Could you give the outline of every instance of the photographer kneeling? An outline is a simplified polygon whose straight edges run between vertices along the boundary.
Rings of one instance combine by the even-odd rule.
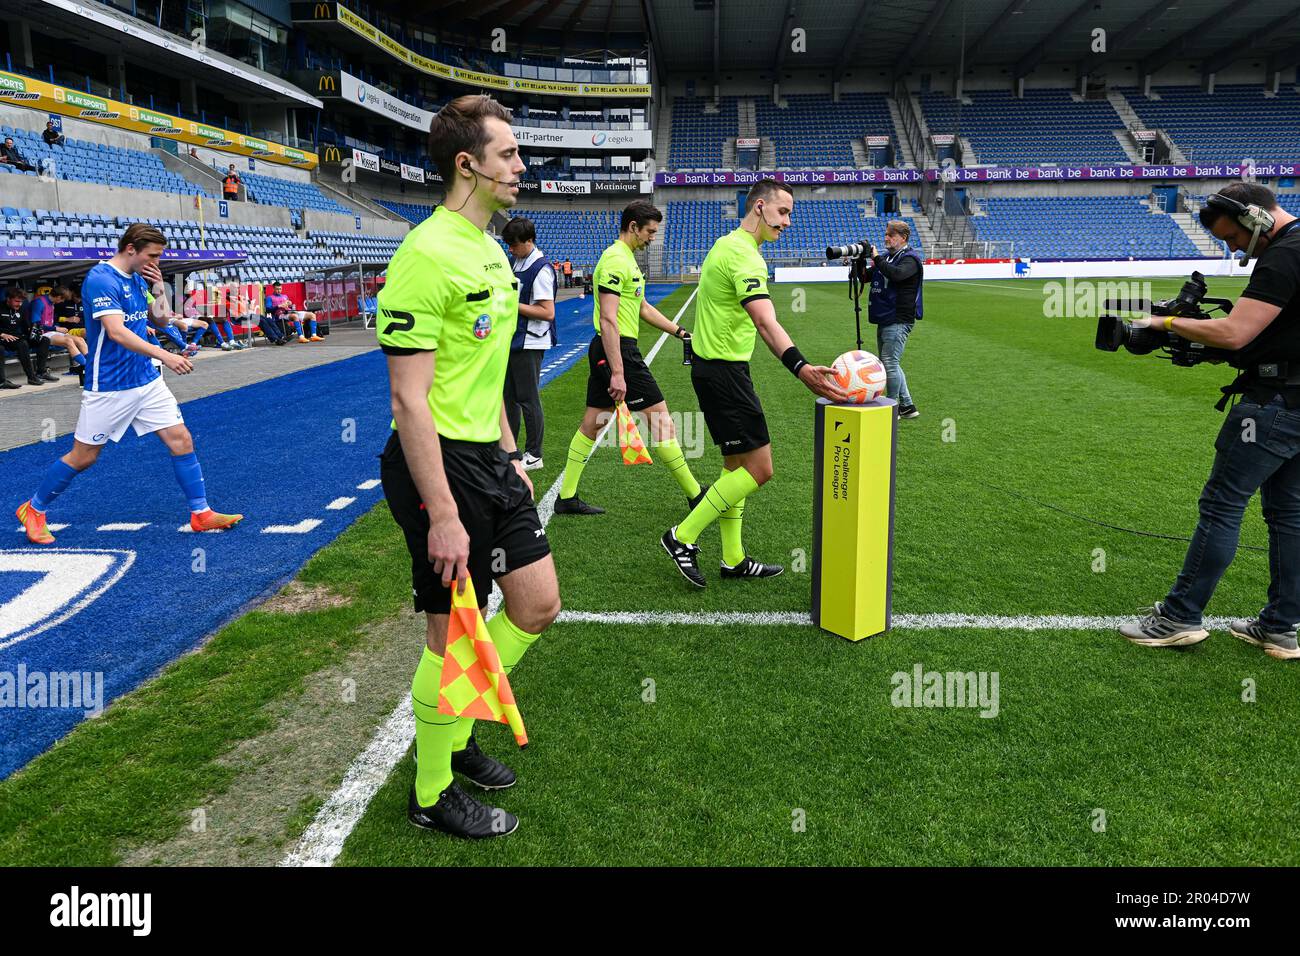
[[[1132,325],[1162,328],[1188,340],[1235,353],[1230,361],[1241,373],[1224,394],[1242,396],[1229,413],[1215,443],[1216,457],[1199,502],[1199,519],[1182,569],[1168,594],[1144,619],[1120,627],[1121,635],[1143,646],[1187,646],[1207,639],[1201,615],[1236,551],[1243,512],[1258,488],[1269,536],[1270,578],[1268,601],[1257,618],[1233,620],[1229,633],[1279,659],[1300,658],[1295,627],[1300,620],[1300,221],[1279,207],[1271,190],[1253,183],[1234,183],[1210,198],[1200,214],[1201,223],[1234,250],[1259,257],[1246,289],[1227,317],[1209,320],[1147,316]]]

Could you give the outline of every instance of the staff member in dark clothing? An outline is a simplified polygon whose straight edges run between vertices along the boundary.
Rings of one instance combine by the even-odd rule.
[[[55,127],[53,119],[47,122],[46,128],[42,133],[42,138],[47,146],[60,145],[64,144],[64,136]]]
[[[519,285],[518,323],[511,344],[504,389],[504,395],[508,425],[517,442],[522,418],[526,433],[526,448],[522,461],[525,471],[543,468],[542,451],[544,420],[539,388],[542,361],[547,349],[557,344],[555,328],[555,272],[535,243],[536,237],[535,224],[525,217],[514,217],[503,229],[501,234],[513,258],[512,268]]]
[[[15,353],[30,385],[43,385],[44,381],[37,375],[37,365],[33,363],[33,349],[37,352],[39,367],[44,368],[48,357],[49,342],[38,331],[33,339],[33,329],[24,311],[25,294],[21,288],[11,287],[5,291],[4,301],[0,308],[0,389],[15,389],[22,386],[7,381],[4,372],[4,356],[10,352]]]
[[[1300,618],[1300,221],[1280,207],[1272,191],[1256,183],[1235,182],[1210,197],[1200,213],[1200,222],[1234,251],[1259,257],[1247,286],[1228,316],[1209,320],[1147,316],[1133,321],[1133,326],[1164,329],[1192,341],[1234,353],[1228,362],[1239,371],[1238,379],[1224,389],[1223,408],[1230,396],[1240,395],[1217,436],[1213,466],[1199,501],[1199,519],[1180,573],[1169,592],[1144,618],[1120,626],[1122,636],[1144,647],[1179,647],[1199,643],[1209,637],[1201,616],[1236,552],[1243,513],[1256,490],[1261,492],[1262,512],[1268,529],[1270,578],[1266,603],[1257,617],[1230,621],[1229,633],[1278,660],[1300,659],[1296,628]]]
[[[879,355],[887,375],[886,396],[899,402],[899,418],[917,418],[919,413],[912,399],[901,363],[903,352],[914,323],[923,316],[922,290],[923,278],[923,262],[918,252],[909,245],[910,228],[906,222],[892,219],[887,225],[885,237],[886,252],[882,255],[873,245],[864,280],[870,279],[869,321],[877,326],[877,342]]]

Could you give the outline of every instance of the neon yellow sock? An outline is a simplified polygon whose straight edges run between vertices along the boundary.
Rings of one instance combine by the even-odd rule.
[[[742,541],[742,520],[745,507],[745,499],[741,499],[719,517],[719,524],[723,553],[723,561],[732,568],[744,560],[745,554]],[[724,467],[720,479],[729,473]]]
[[[416,795],[421,806],[433,806],[440,794],[452,781],[450,761],[459,718],[439,713],[437,708],[443,657],[436,655],[426,645],[415,674],[412,685],[413,708],[416,720],[416,752],[417,756]]]
[[[569,498],[575,496],[581,476],[595,446],[595,441],[586,437],[579,429],[571,441],[569,448],[562,486],[559,494],[559,498]]]
[[[508,676],[524,654],[540,635],[527,632],[521,629],[510,620],[503,609],[495,615],[487,624],[489,632],[496,647],[504,670]]]
[[[674,438],[659,442],[655,447],[655,453],[659,456],[660,460],[670,472],[688,498],[693,498],[700,493],[700,485],[693,475],[686,461],[678,443]]]
[[[687,545],[695,543],[702,532],[736,503],[742,501],[759,488],[758,484],[746,469],[742,467],[725,474],[710,488],[705,497],[677,528],[676,538]]]

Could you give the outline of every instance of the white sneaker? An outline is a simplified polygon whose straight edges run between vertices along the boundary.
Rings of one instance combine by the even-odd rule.
[[[543,469],[543,459],[539,457],[535,457],[530,454],[525,453],[522,458],[523,467],[527,471]]]

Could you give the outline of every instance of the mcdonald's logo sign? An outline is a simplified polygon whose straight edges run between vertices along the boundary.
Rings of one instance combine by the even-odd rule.
[[[313,16],[314,19],[334,19],[329,3],[316,3],[314,7]]]
[[[318,81],[318,92],[337,92],[337,83],[336,78],[332,75],[321,75]]]
[[[340,150],[335,146],[327,146],[323,152],[323,162],[328,163],[337,163],[341,162],[341,157]]]

